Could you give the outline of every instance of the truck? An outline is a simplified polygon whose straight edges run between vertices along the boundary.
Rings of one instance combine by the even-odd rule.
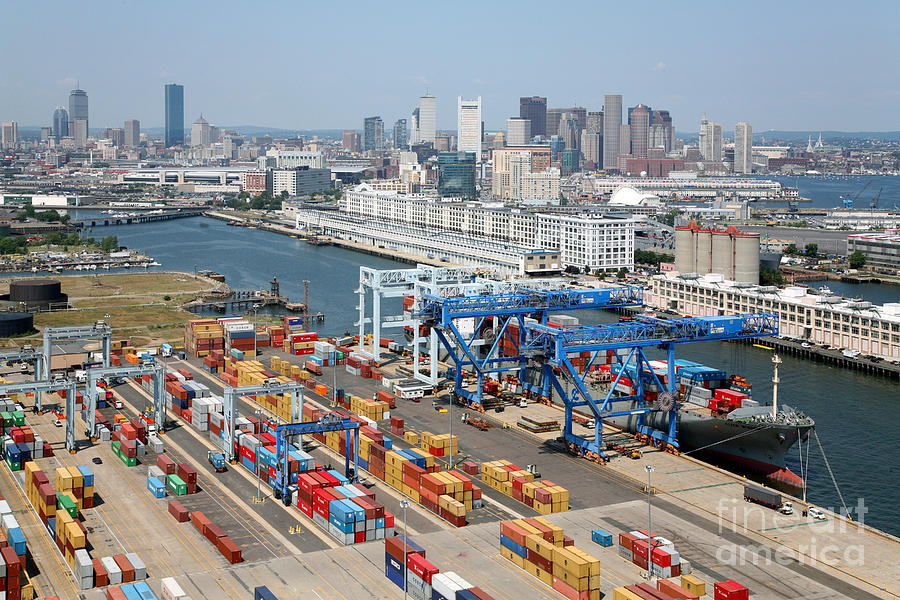
[[[792,503],[783,501],[780,493],[769,489],[763,488],[753,485],[744,485],[744,499],[748,502],[752,502],[763,505],[778,511],[784,514],[792,514],[793,510]]]
[[[173,356],[173,348],[169,343],[163,343],[160,348],[160,355],[164,357],[169,357]]]
[[[208,460],[214,468],[216,472],[224,472],[226,469],[226,463],[224,455],[225,454],[212,451],[208,451]]]

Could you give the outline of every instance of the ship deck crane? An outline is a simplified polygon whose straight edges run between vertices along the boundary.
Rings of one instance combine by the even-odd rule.
[[[43,353],[42,349],[36,349],[30,346],[23,346],[20,350],[4,352],[0,353],[0,363],[17,362],[29,362],[33,363],[34,379],[36,381],[40,380],[43,368]]]
[[[290,504],[290,498],[287,492],[289,484],[289,459],[288,448],[289,438],[298,435],[324,433],[343,430],[348,432],[353,431],[353,471],[350,467],[350,450],[349,445],[345,453],[345,475],[355,482],[358,478],[359,423],[350,419],[343,419],[334,413],[327,413],[315,422],[302,422],[277,425],[275,430],[276,444],[277,476],[274,494],[276,498],[283,498],[286,505]]]
[[[603,419],[618,416],[638,416],[638,431],[674,448],[678,448],[676,427],[677,409],[677,392],[675,372],[675,345],[708,341],[726,341],[778,335],[778,316],[765,313],[743,314],[689,318],[669,320],[641,316],[634,322],[558,328],[532,323],[526,324],[527,340],[522,352],[541,363],[543,378],[543,395],[548,396],[551,384],[565,403],[564,438],[570,450],[592,458],[605,456],[602,434]],[[585,383],[585,378],[600,351],[615,350],[616,360],[621,366],[603,400],[594,398]],[[595,418],[594,440],[588,440],[572,433],[573,408],[587,406]],[[649,347],[663,348],[667,353],[667,386],[663,386],[642,349]],[[630,364],[633,359],[636,364],[635,394],[614,398],[613,393],[625,371],[624,366]],[[668,431],[660,432],[644,425],[645,414],[655,411],[669,412]],[[661,394],[655,407],[645,404],[645,381],[653,382],[666,393]],[[584,374],[580,374],[568,357],[574,353],[591,353],[584,367]],[[560,369],[574,385],[571,395],[567,394],[553,367]],[[616,411],[613,404],[623,402],[636,402],[637,409]],[[623,361],[622,353],[628,352]]]
[[[882,186],[872,199],[870,203],[870,208],[873,209],[877,209],[878,202],[881,194],[883,190]]]
[[[75,452],[74,422],[75,416],[76,383],[72,380],[65,379],[55,379],[57,380],[23,382],[0,384],[0,395],[26,392],[32,392],[35,396],[35,406],[39,406],[41,394],[45,392],[57,392],[65,389],[66,419],[65,429],[66,427],[65,447],[71,453]]]
[[[853,196],[849,198],[845,197],[841,197],[846,210],[853,210],[855,203],[866,189],[871,185],[871,181],[867,181],[863,187]]]
[[[154,380],[153,403],[154,418],[159,432],[164,431],[166,418],[165,397],[165,377],[164,368],[161,364],[152,362],[143,362],[136,365],[128,365],[109,367],[91,367],[87,369],[86,374],[87,381],[85,391],[87,405],[85,418],[86,426],[86,434],[93,439],[96,435],[97,384],[100,379],[111,377],[134,377],[144,375],[152,375]]]
[[[483,410],[481,399],[484,375],[489,374],[513,370],[524,371],[529,358],[520,352],[525,343],[526,319],[533,318],[545,326],[550,314],[555,312],[590,309],[638,307],[643,305],[643,289],[631,285],[596,289],[550,290],[523,290],[512,293],[448,297],[424,294],[417,317],[431,326],[455,363],[455,394],[475,410]],[[475,369],[478,385],[474,394],[463,389],[462,372],[467,366]],[[501,356],[501,342],[505,335],[518,352],[517,356]],[[474,335],[463,335],[457,322],[461,319],[474,319]],[[492,329],[489,340],[477,337],[489,318]],[[517,321],[518,335],[516,340],[508,330],[513,321]],[[477,350],[477,343],[487,348],[486,352]]]
[[[100,320],[89,326],[55,327],[45,327],[43,334],[44,343],[43,348],[42,372],[39,379],[47,381],[50,377],[53,344],[62,341],[75,341],[95,339],[101,339],[102,359],[102,364],[105,368],[110,366],[110,352],[112,329],[107,322]],[[42,408],[38,402],[37,407],[39,413]]]
[[[291,421],[296,422],[302,418],[304,401],[303,396],[304,386],[293,381],[281,383],[273,379],[259,385],[236,387],[225,387],[223,396],[224,406],[224,415],[225,419],[223,433],[224,453],[227,461],[232,463],[235,459],[234,442],[234,433],[236,416],[236,398],[243,396],[251,396],[264,395],[291,394]]]

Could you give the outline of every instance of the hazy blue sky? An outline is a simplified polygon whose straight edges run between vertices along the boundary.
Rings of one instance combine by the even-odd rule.
[[[364,2],[15,2],[0,0],[5,25],[0,41],[0,120],[16,120],[22,125],[49,125],[54,106],[64,105],[77,79],[89,95],[91,127],[120,126],[126,118],[139,118],[144,128],[163,125],[163,84],[173,81],[185,85],[186,125],[202,113],[212,124],[273,126],[289,128],[361,128],[363,116],[381,115],[388,129],[396,118],[407,117],[426,88],[438,98],[438,128],[456,128],[456,96],[483,96],[486,129],[504,128],[506,117],[517,114],[520,95],[548,96],[548,106],[601,108],[603,93],[623,93],[625,107],[640,103],[671,110],[677,130],[694,131],[703,112],[729,130],[737,120],[750,121],[756,132],[768,129],[900,130],[900,1],[734,2],[529,2],[468,1]]]

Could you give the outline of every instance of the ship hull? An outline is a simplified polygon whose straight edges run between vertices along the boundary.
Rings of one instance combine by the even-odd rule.
[[[805,443],[811,426],[795,426],[767,423],[743,422],[687,411],[679,411],[676,428],[678,444],[681,451],[741,473],[760,477],[781,487],[800,489],[804,486],[803,480],[786,466],[785,456],[801,437]],[[668,413],[655,412],[646,415],[646,425],[662,431],[668,431]],[[611,423],[631,432],[637,432],[638,416],[609,418]],[[617,410],[625,409],[626,404],[617,406]],[[638,407],[633,403],[632,408]]]

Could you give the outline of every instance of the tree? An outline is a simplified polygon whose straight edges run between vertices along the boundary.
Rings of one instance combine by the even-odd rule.
[[[21,254],[25,252],[26,242],[25,237],[4,237],[0,238],[0,255],[5,254]]]
[[[617,274],[617,278],[622,279],[624,279],[628,272],[628,270],[626,267],[622,267],[618,270]]]
[[[849,263],[850,267],[854,269],[858,269],[864,266],[866,262],[866,258],[864,254],[859,250],[855,250],[849,257]]]
[[[117,236],[107,236],[102,239],[101,244],[101,249],[107,252],[118,250],[119,246]]]
[[[818,257],[818,245],[815,243],[808,243],[805,247],[805,254],[810,257]]]
[[[579,267],[573,265],[569,265],[565,268],[564,272],[570,274],[576,275],[580,273],[580,271]]]
[[[759,274],[760,285],[770,286],[775,285],[775,286],[782,285],[784,282],[783,277],[779,271],[772,269],[766,265],[761,264]]]
[[[672,209],[664,214],[659,221],[669,226],[674,226],[676,217],[681,213],[678,209]]]
[[[792,244],[787,245],[784,250],[784,253],[790,255],[794,255],[799,254],[799,250],[798,249],[794,243],[790,243]]]

